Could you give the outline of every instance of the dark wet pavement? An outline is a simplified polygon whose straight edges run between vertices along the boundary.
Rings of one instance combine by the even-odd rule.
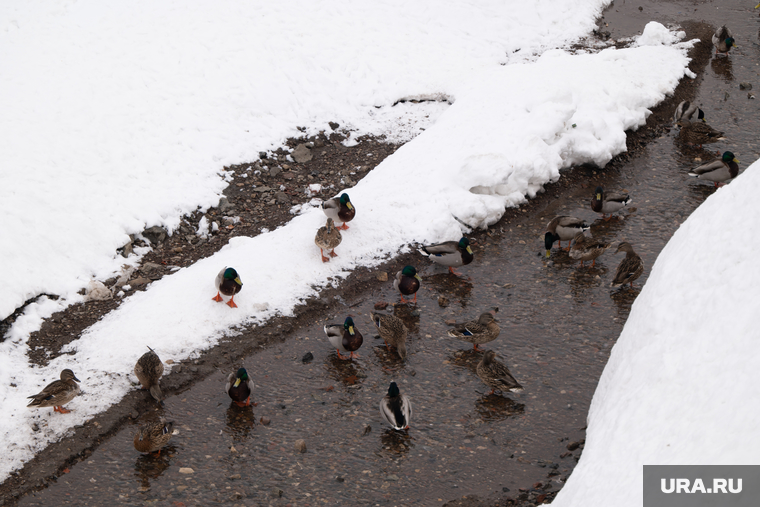
[[[706,152],[677,146],[674,131],[650,142],[643,153],[619,169],[573,168],[573,174],[588,180],[582,184],[553,186],[556,199],[540,199],[524,206],[519,218],[496,224],[476,247],[474,263],[459,270],[470,279],[458,279],[420,257],[417,262],[424,279],[416,307],[400,305],[393,310],[411,329],[406,362],[387,350],[375,336],[369,315],[379,301],[399,302],[389,279],[383,291],[368,294],[283,341],[238,362],[247,368],[257,386],[253,396],[257,407],[234,407],[223,391],[226,372],[220,372],[167,400],[164,408],[153,413],[172,419],[180,432],[158,457],[139,455],[131,445],[136,426],[127,426],[46,489],[21,499],[20,505],[439,505],[464,495],[513,495],[539,481],[558,489],[575,464],[580,449],[562,459],[569,442],[581,440],[590,401],[610,351],[660,250],[687,216],[715,189],[688,176],[687,170],[707,159]],[[749,100],[738,84],[747,81],[760,91],[758,30],[760,21],[749,2],[637,2],[635,7],[613,6],[604,17],[614,38],[660,15],[662,20],[710,19],[703,11],[721,11],[740,45],[730,58],[708,62],[697,99],[712,126],[727,132],[728,140],[705,148],[734,151],[744,168],[760,156],[758,100]],[[594,268],[581,268],[555,247],[547,263],[540,234],[555,214],[571,214],[592,222],[593,236],[630,242],[645,261],[645,272],[632,289],[613,290],[608,287],[623,254],[604,253]],[[491,306],[498,306],[501,336],[484,347],[496,350],[525,390],[521,394],[491,395],[474,372],[483,352],[473,352],[471,345],[446,336],[446,320],[472,319]],[[415,410],[408,433],[394,432],[382,423],[377,406],[393,379],[412,400]],[[325,322],[341,322],[350,313],[365,338],[357,361],[340,361],[321,330]],[[635,202],[617,218],[603,223],[589,207],[595,186],[628,191]],[[294,447],[297,438],[306,441],[307,453],[298,453]],[[305,365],[300,358],[309,351],[315,359]],[[450,300],[446,308],[438,305],[440,295]],[[645,7],[638,22],[638,5]]]

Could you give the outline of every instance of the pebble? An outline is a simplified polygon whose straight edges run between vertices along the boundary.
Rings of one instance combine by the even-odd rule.
[[[302,439],[298,439],[297,441],[296,439],[294,446],[296,451],[300,452],[301,453],[305,453],[307,450],[306,444],[304,440]]]
[[[277,488],[273,488],[270,494],[271,494],[272,497],[277,498],[282,497],[283,493],[283,492],[281,489]]]
[[[376,275],[377,280],[381,282],[387,282],[388,280],[388,276],[387,272],[378,272]]]
[[[386,302],[378,302],[374,304],[374,309],[377,310],[381,310],[385,309],[388,305],[388,303]]]
[[[362,436],[364,436],[368,434],[372,431],[372,429],[371,425],[367,424],[366,424],[363,429]]]
[[[187,486],[177,486],[176,490],[179,492],[181,492],[187,489],[189,487]]]
[[[269,425],[271,421],[269,418],[265,417],[262,416],[260,419],[260,423],[265,426],[267,426]]]
[[[748,82],[742,82],[739,84],[739,88],[742,90],[751,90],[752,88],[752,84]]]
[[[187,467],[182,467],[179,469],[179,473],[184,474],[193,474],[194,472],[195,471],[191,468]]]
[[[343,477],[337,476],[336,479],[337,482],[341,483],[345,482],[345,479]]]
[[[167,231],[163,228],[159,226],[154,226],[144,230],[142,234],[147,239],[155,246],[162,242],[166,239],[167,235]]]
[[[573,451],[579,448],[580,445],[579,442],[570,442],[567,446],[567,448],[569,451]]]
[[[277,202],[284,204],[286,204],[290,203],[290,198],[286,193],[282,192],[276,192],[275,194],[275,198]]]
[[[310,150],[306,144],[300,144],[293,150],[292,155],[293,159],[298,163],[304,163],[312,160],[313,156]]]
[[[302,358],[302,362],[305,363],[307,363],[313,360],[314,358],[313,354],[311,352],[307,352]]]

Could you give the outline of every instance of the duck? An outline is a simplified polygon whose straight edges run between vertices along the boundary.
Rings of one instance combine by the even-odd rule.
[[[400,319],[392,315],[383,314],[372,311],[372,319],[381,337],[389,350],[390,346],[396,348],[398,354],[402,360],[407,357],[406,342],[408,332],[406,327]]]
[[[451,274],[458,275],[454,268],[456,267],[470,264],[474,260],[474,255],[467,238],[463,237],[458,241],[449,241],[436,244],[422,246],[418,251],[435,263],[448,267]]]
[[[585,233],[578,233],[575,238],[571,249],[569,253],[570,258],[581,262],[581,266],[582,268],[585,261],[592,261],[592,267],[595,267],[595,259],[603,254],[611,245],[611,244],[598,239],[591,238],[586,236]]]
[[[598,213],[602,213],[602,218],[606,221],[612,218],[611,214],[621,210],[633,201],[627,193],[612,193],[606,194],[601,186],[598,186],[595,191],[591,201],[591,209]],[[610,217],[605,216],[610,213]]]
[[[249,377],[247,371],[244,367],[240,367],[237,372],[229,374],[225,387],[225,391],[233,401],[240,407],[250,406],[250,396],[255,386],[253,381]],[[255,407],[258,404],[254,403]]]
[[[140,427],[133,439],[134,447],[138,452],[145,453],[150,453],[158,451],[159,456],[162,447],[166,445],[173,436],[173,422],[168,422],[162,416],[159,420]]]
[[[706,121],[704,112],[695,104],[690,103],[690,101],[681,101],[675,110],[674,119],[674,124],[676,124],[680,121],[685,119],[690,121],[695,113],[697,113],[697,119],[702,121]]]
[[[323,262],[327,262],[331,259],[325,256],[323,250],[329,250],[330,257],[334,257],[338,255],[333,251],[342,242],[342,236],[337,227],[335,227],[334,222],[332,218],[328,218],[325,226],[319,228],[315,237],[315,243],[320,249],[321,258]]]
[[[37,408],[53,407],[54,412],[58,412],[62,414],[70,413],[71,411],[64,408],[63,406],[79,394],[80,390],[79,386],[76,382],[81,382],[75,375],[72,370],[67,368],[63,370],[60,375],[60,379],[48,384],[42,391],[35,395],[27,397],[32,400],[26,407]]]
[[[326,216],[336,222],[340,221],[344,223],[337,228],[341,230],[346,230],[350,227],[346,224],[355,217],[356,211],[347,193],[342,193],[339,197],[335,197],[322,203],[322,209]]]
[[[557,216],[549,222],[544,237],[546,252],[546,257],[549,258],[554,241],[559,241],[560,250],[562,247],[561,242],[566,241],[570,242],[580,232],[584,232],[590,228],[585,221],[575,217],[569,216]],[[571,249],[569,243],[567,249]]]
[[[454,324],[454,328],[447,332],[448,336],[456,338],[473,344],[473,349],[480,352],[479,345],[487,343],[496,339],[500,332],[500,328],[495,318],[495,313],[498,312],[498,307],[493,307],[481,314],[478,319],[463,323],[458,324]]]
[[[716,50],[716,56],[720,53],[724,53],[727,57],[729,50],[733,47],[738,47],[735,43],[730,30],[724,25],[717,29],[715,33],[712,37],[712,42]]]
[[[717,142],[725,139],[723,136],[724,133],[713,128],[705,122],[697,122],[681,119],[678,123],[680,130],[678,134],[678,139],[684,142],[701,147],[704,144]]]
[[[612,287],[619,287],[629,282],[631,288],[633,287],[633,283],[643,272],[644,265],[643,261],[628,242],[621,242],[614,253],[625,252],[626,256],[620,263],[616,271],[616,275],[610,285]]]
[[[238,294],[242,289],[242,282],[236,270],[230,267],[224,267],[217,275],[215,281],[215,285],[218,290],[217,294],[212,300],[219,302],[224,301],[220,294],[230,297],[230,299],[227,303],[228,306],[232,308],[238,308],[234,300],[234,295]]]
[[[395,430],[407,430],[412,416],[412,405],[409,397],[401,393],[395,381],[392,381],[389,386],[388,392],[381,401],[379,407],[382,418]]]
[[[487,386],[493,388],[489,394],[493,394],[497,390],[504,392],[522,392],[523,388],[510,373],[507,366],[495,359],[496,353],[492,350],[487,350],[476,369],[477,375]]]
[[[164,398],[159,384],[159,380],[164,371],[164,366],[159,357],[152,348],[148,347],[149,351],[142,355],[138,360],[134,368],[134,372],[142,386],[142,389],[148,389],[152,397],[161,403]]]
[[[417,296],[417,292],[420,286],[421,278],[417,273],[415,266],[407,265],[402,270],[397,272],[393,284],[394,288],[400,292],[401,296],[401,302],[404,303],[408,302],[404,299],[404,295],[408,296],[414,294],[414,298],[413,302],[416,303]]]
[[[690,176],[714,182],[715,188],[724,185],[727,181],[737,177],[739,169],[738,161],[732,152],[726,151],[719,160],[715,160],[699,166],[688,173]]]
[[[328,326],[325,327],[325,332],[328,333],[328,339],[338,351],[338,355],[341,360],[340,351],[347,352],[350,354],[350,358],[359,357],[355,352],[363,345],[363,336],[359,331],[355,325],[353,320],[350,316],[345,319],[343,326],[343,331],[340,335],[340,341],[339,345],[335,335],[336,329],[336,325],[330,325],[330,334],[328,331]]]

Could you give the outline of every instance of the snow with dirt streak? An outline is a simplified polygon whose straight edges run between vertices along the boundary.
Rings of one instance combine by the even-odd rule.
[[[86,0],[74,4],[6,2],[0,8],[0,49],[3,53],[0,129],[0,177],[1,315],[5,317],[28,298],[44,293],[63,296],[57,300],[43,296],[26,307],[0,345],[0,399],[6,416],[0,422],[0,436],[9,445],[0,460],[0,481],[48,444],[120,400],[134,386],[133,365],[149,344],[164,360],[192,358],[238,326],[293,312],[294,305],[361,266],[372,266],[416,243],[457,239],[470,229],[495,223],[507,207],[523,203],[572,164],[587,162],[603,165],[625,148],[625,131],[643,124],[649,112],[687,74],[686,45],[659,24],[650,23],[635,48],[574,55],[559,49],[590,31],[606,0],[543,1],[418,2],[148,2],[104,4]],[[93,278],[107,279],[125,263],[115,252],[128,236],[156,223],[174,229],[182,214],[216,205],[224,187],[223,166],[257,159],[259,151],[279,147],[287,136],[324,129],[334,120],[360,133],[387,134],[409,142],[348,191],[358,211],[333,261],[323,265],[312,239],[325,216],[307,205],[288,225],[252,238],[235,237],[218,253],[151,284],[87,330],[45,368],[28,364],[28,336],[51,313],[82,299],[76,292]],[[84,393],[69,404],[73,412],[64,416],[25,408],[26,399],[70,367],[82,381]],[[214,275],[225,265],[235,266],[245,283],[234,310],[212,301]],[[445,97],[454,103],[449,107],[391,104],[408,97]]]

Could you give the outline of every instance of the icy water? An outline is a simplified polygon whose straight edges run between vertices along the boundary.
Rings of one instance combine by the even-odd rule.
[[[587,178],[587,184],[553,188],[556,198],[524,206],[520,218],[494,225],[490,234],[475,247],[476,258],[459,280],[420,257],[417,263],[424,280],[416,306],[397,305],[393,311],[411,329],[406,362],[376,339],[369,315],[377,302],[399,302],[389,280],[384,290],[366,294],[309,327],[292,332],[285,341],[237,362],[247,367],[257,387],[253,397],[256,407],[240,408],[231,404],[222,389],[227,372],[220,372],[168,400],[151,417],[166,416],[180,431],[159,456],[142,456],[133,449],[132,439],[136,426],[127,426],[46,489],[22,499],[19,505],[439,505],[471,493],[484,497],[516,494],[538,481],[557,489],[574,466],[580,449],[561,459],[569,443],[584,438],[585,419],[596,384],[633,303],[660,250],[688,215],[716,190],[686,175],[706,153],[677,146],[674,130],[650,143],[644,153],[619,170],[572,169]],[[760,20],[747,2],[669,3],[613,6],[604,17],[614,37],[631,33],[639,24],[637,6],[642,5],[641,21],[695,19],[729,23],[741,47],[729,58],[713,59],[706,69],[697,99],[712,126],[726,131],[729,141],[707,147],[714,150],[732,149],[744,168],[760,156],[756,133],[760,131],[759,100],[749,100],[738,84],[745,81],[760,89],[758,32]],[[581,268],[555,247],[548,262],[539,238],[547,222],[556,214],[571,214],[592,222],[593,236],[630,242],[647,265],[634,290],[611,290],[608,285],[623,255],[604,254],[593,268]],[[496,350],[525,390],[520,394],[490,395],[474,372],[482,353],[446,335],[446,319],[469,320],[492,306],[499,306],[500,337],[484,347]],[[394,432],[381,422],[377,406],[392,379],[413,400],[414,414],[409,432]],[[351,314],[365,339],[356,361],[340,361],[321,330],[325,322],[340,322]],[[629,191],[635,203],[617,218],[604,223],[588,206],[595,186]],[[308,451],[300,453],[293,448],[297,439],[304,439]],[[310,363],[300,361],[307,352],[314,354]],[[439,296],[449,299],[446,308],[438,305]]]

